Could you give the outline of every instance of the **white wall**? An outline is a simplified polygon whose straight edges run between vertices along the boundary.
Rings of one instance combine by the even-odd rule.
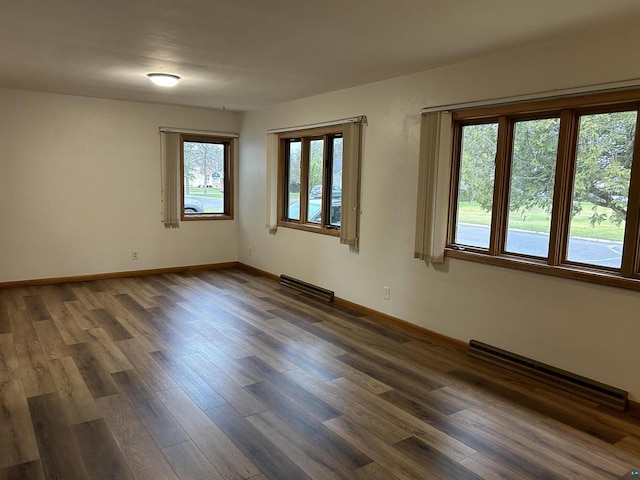
[[[597,37],[577,39],[558,45],[541,46],[508,54],[323,95],[244,114],[241,129],[239,261],[276,274],[287,274],[334,290],[338,296],[464,341],[473,338],[630,391],[632,399],[640,400],[640,293],[450,258],[440,271],[412,258],[413,249],[420,111],[422,107],[510,96],[640,77],[640,64],[637,60],[640,38],[635,30],[625,30]],[[265,230],[265,133],[267,129],[324,121],[365,114],[369,118],[364,151],[360,255],[351,254],[336,238],[283,228],[273,237]],[[382,300],[384,285],[391,286],[391,301]]]
[[[165,126],[222,131],[239,131],[239,114],[217,110],[177,107],[0,89],[0,282],[235,261],[237,257],[237,221],[210,221],[182,222],[179,229],[166,230],[160,220],[160,154],[158,126]],[[139,261],[131,261],[131,250],[139,250]]]

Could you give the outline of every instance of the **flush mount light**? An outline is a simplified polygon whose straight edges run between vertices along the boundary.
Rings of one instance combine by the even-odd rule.
[[[159,73],[150,73],[146,75],[154,84],[165,87],[171,87],[175,86],[181,79],[178,75]]]

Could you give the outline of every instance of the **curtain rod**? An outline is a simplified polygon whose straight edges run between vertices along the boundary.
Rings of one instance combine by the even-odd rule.
[[[186,129],[172,127],[159,126],[159,133],[177,133],[188,134],[203,135],[225,137],[238,138],[239,134],[235,132],[208,131],[204,130]]]
[[[363,116],[352,117],[330,121],[318,123],[310,124],[305,124],[297,126],[288,127],[272,129],[267,130],[267,134],[280,133],[291,131],[332,126],[347,123],[355,123],[360,122],[367,126],[367,118],[364,114]]]
[[[631,79],[617,82],[597,84],[567,89],[560,89],[510,97],[504,97],[472,102],[426,107],[421,110],[421,114],[441,111],[456,110],[488,106],[512,104],[532,100],[538,100],[555,98],[607,91],[629,89],[640,86],[640,79]]]

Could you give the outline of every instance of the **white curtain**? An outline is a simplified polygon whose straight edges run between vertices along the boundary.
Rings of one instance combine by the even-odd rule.
[[[340,243],[349,245],[351,251],[358,252],[359,248],[359,212],[361,157],[361,152],[363,128],[363,121],[344,123],[343,132],[342,210],[341,214],[340,237]]]
[[[161,132],[161,151],[162,173],[162,218],[165,228],[179,228],[179,214],[180,202],[179,198],[180,190],[179,186],[180,142],[180,133],[175,133]]]
[[[446,233],[449,202],[449,183],[451,168],[451,143],[452,125],[450,112],[443,111],[423,114],[421,122],[420,144],[418,178],[418,191],[416,225],[414,258],[418,258],[430,263],[443,263],[446,243]]]
[[[277,193],[278,179],[278,155],[279,139],[277,133],[268,133],[267,138],[266,176],[267,177],[266,194],[266,219],[265,226],[271,233],[275,234],[277,230],[278,214],[278,197]]]

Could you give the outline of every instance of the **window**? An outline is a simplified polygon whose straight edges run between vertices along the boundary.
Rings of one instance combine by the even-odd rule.
[[[491,225],[495,168],[494,167],[498,127],[496,122],[476,125],[465,125],[462,129],[462,147],[460,165],[460,186],[457,209],[458,218],[455,242],[487,249],[489,246],[489,230],[486,226]]]
[[[281,158],[279,198],[280,212],[278,225],[339,236],[341,222],[343,139],[341,125],[329,128],[286,132],[279,135]]]
[[[233,181],[232,174],[233,144],[231,138],[220,138],[216,137],[182,134],[181,139],[181,167],[182,187],[181,202],[182,220],[233,219]]]
[[[636,139],[640,94],[638,90],[458,111],[454,113],[452,178],[447,245],[447,255],[461,258],[636,289],[640,289],[640,260],[638,226],[640,210],[640,161]]]

